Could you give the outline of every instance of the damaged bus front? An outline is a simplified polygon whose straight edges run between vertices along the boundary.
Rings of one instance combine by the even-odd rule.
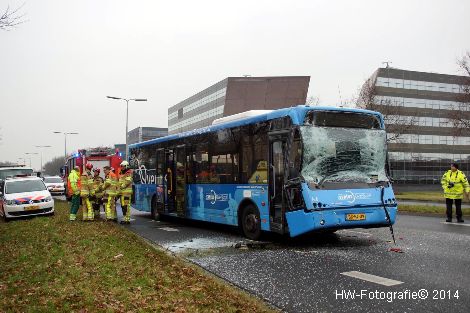
[[[289,159],[289,174],[284,187],[289,209],[284,213],[291,238],[312,231],[331,231],[347,228],[367,228],[391,226],[396,220],[397,205],[389,177],[387,157],[386,134],[381,114],[371,111],[342,109],[327,111],[313,110],[307,111],[303,120],[295,131],[291,143],[292,148]]]

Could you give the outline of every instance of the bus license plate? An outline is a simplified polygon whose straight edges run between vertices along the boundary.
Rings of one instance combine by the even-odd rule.
[[[40,209],[39,208],[39,206],[35,205],[31,206],[29,206],[24,208],[25,211],[34,210]]]
[[[366,218],[366,214],[347,214],[346,216],[346,220],[351,221],[365,220]]]

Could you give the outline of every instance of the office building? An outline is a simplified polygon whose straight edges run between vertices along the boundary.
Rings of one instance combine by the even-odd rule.
[[[128,141],[129,145],[132,144],[141,142],[157,138],[163,137],[168,135],[168,128],[146,127],[138,127],[134,129],[133,129],[128,132]]]
[[[388,148],[392,172],[392,176],[397,183],[439,184],[442,174],[449,169],[451,162],[458,162],[463,171],[470,174],[470,137],[464,136],[456,136],[451,117],[458,110],[468,110],[462,102],[463,85],[468,83],[468,77],[433,73],[403,70],[389,67],[378,69],[364,86],[362,91],[367,90],[368,86],[373,86],[374,95],[373,97],[374,109],[383,113],[386,120],[389,141]]]
[[[168,130],[169,134],[173,134],[195,129],[211,125],[214,120],[218,118],[250,110],[269,110],[293,106],[301,104],[305,104],[310,80],[310,76],[287,76],[285,77],[229,77],[201,91],[173,106],[168,109]]]

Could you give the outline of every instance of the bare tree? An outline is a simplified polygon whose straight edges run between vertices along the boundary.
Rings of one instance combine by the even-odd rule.
[[[20,14],[20,10],[24,7],[24,2],[22,5],[17,8],[12,10],[9,6],[8,6],[4,13],[0,16],[0,29],[3,30],[8,31],[20,24],[21,24],[25,22],[24,18],[26,14]]]
[[[12,166],[16,165],[16,163],[8,161],[0,161],[0,166]]]
[[[385,122],[387,125],[387,141],[399,141],[400,137],[418,124],[418,117],[415,110],[411,111],[407,107],[408,113],[405,115],[398,112],[401,107],[394,104],[391,100],[385,99],[380,99],[377,94],[375,83],[375,80],[368,78],[363,85],[359,92],[359,94],[356,98],[356,105],[360,108],[381,112],[384,117]]]
[[[64,166],[64,157],[62,156],[58,157],[56,157],[44,165],[44,174],[51,175],[59,175],[60,173],[60,168]]]
[[[317,96],[310,96],[308,97],[307,97],[306,101],[306,105],[313,106],[319,106],[321,102],[320,98]]]
[[[460,59],[456,61],[463,75],[462,81],[460,83],[461,92],[456,96],[456,100],[458,103],[457,107],[449,113],[449,118],[453,126],[454,130],[454,136],[470,135],[470,51],[466,51],[468,52]]]

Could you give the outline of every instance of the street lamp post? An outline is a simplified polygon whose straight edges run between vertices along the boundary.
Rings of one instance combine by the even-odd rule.
[[[64,160],[68,159],[67,158],[67,135],[76,135],[80,133],[74,132],[63,132],[55,131],[52,133],[59,134],[64,134],[64,139],[65,143],[64,150]]]
[[[37,152],[31,153],[33,152],[28,152],[24,154],[29,155],[30,155],[29,158],[29,166],[32,167],[31,155],[38,155],[38,154]]]
[[[128,159],[129,158],[128,153],[128,105],[129,101],[147,101],[147,99],[129,99],[121,98],[117,97],[107,96],[107,98],[117,100],[122,100],[126,101],[126,134],[125,138],[126,142],[125,151],[126,159]]]
[[[44,171],[43,170],[43,156],[42,149],[41,150],[40,154],[41,160],[41,165],[40,172]],[[49,148],[52,146],[48,145],[38,145],[34,147],[40,148]]]
[[[21,164],[24,166],[25,166],[26,159],[24,158],[18,158],[19,161],[22,160],[22,163],[18,163]]]

